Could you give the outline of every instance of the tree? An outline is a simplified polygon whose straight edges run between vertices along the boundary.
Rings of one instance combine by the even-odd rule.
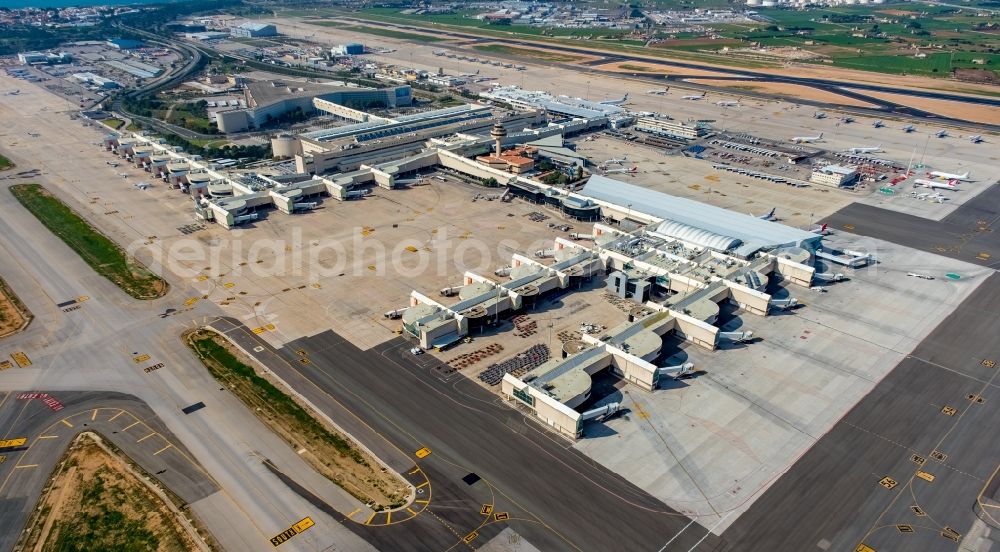
[[[492,177],[488,177],[484,182],[484,185],[488,187],[498,187],[499,183],[496,178]]]

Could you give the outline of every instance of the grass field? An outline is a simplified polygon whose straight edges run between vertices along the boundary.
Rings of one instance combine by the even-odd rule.
[[[123,120],[115,118],[110,118],[100,121],[105,125],[115,130],[117,130],[122,127],[126,123]]]
[[[15,167],[14,163],[4,156],[0,154],[0,171],[9,169]]]
[[[69,207],[38,184],[19,184],[9,188],[16,199],[44,225],[72,249],[99,274],[107,278],[128,294],[137,299],[153,299],[163,296],[168,289],[167,283],[131,258],[118,245],[95,229]]]
[[[422,42],[439,42],[445,40],[445,38],[393,30],[387,29],[363,26],[345,26],[339,22],[323,21],[308,21],[309,24],[342,28],[346,30],[398,39]]]
[[[266,425],[295,449],[306,449],[300,455],[312,464],[319,472],[363,502],[375,502],[374,509],[391,508],[403,505],[406,497],[406,487],[390,472],[382,472],[379,464],[342,435],[327,428],[297,402],[238,358],[227,341],[211,332],[199,331],[187,335],[188,344],[202,360],[211,375],[237,397]]]
[[[485,45],[474,45],[473,48],[478,51],[504,54],[542,60],[552,62],[574,62],[583,59],[579,57],[561,53],[548,51],[494,44],[487,44]]]

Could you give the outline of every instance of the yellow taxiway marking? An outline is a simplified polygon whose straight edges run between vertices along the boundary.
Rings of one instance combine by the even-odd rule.
[[[71,428],[75,426],[72,426],[74,425],[64,418],[60,420],[64,425]]]
[[[352,518],[355,514],[359,512],[362,509],[359,507],[348,514],[347,514],[346,518]]]
[[[419,467],[418,467],[413,470],[409,472],[407,473],[411,475],[412,475],[420,472],[421,471]]]
[[[917,471],[916,476],[924,480],[929,482],[933,482],[935,478],[935,476],[927,472],[923,471]]]
[[[413,502],[421,504],[425,504],[429,503],[429,500],[418,499]]]
[[[376,512],[372,512],[372,513],[369,517],[365,523],[365,525],[369,525],[376,515]]]
[[[120,416],[126,412],[124,410],[120,410],[120,411],[108,420],[108,421],[112,421],[119,417]]]
[[[386,514],[387,516],[385,524],[388,525],[390,524],[391,516],[391,511],[386,511]]]
[[[58,435],[41,435],[43,436],[39,436],[38,439],[53,439],[59,437]]]
[[[416,516],[417,514],[417,512],[416,512],[409,507],[406,508],[406,509],[411,515]]]
[[[123,431],[127,430],[134,426],[139,424],[141,422],[137,420],[138,421],[136,421],[128,426],[127,426],[121,430]]]
[[[424,481],[424,482],[417,486],[415,487],[418,489],[423,487],[429,484],[429,482],[428,481]]]
[[[93,422],[96,418],[98,413],[98,409],[94,409],[92,413],[91,421],[92,420]]]
[[[139,443],[147,439],[156,435],[157,435],[157,432],[152,432],[144,437],[143,437],[136,441],[138,443]]]
[[[38,464],[30,464],[26,465],[17,465],[13,468],[17,469],[28,468],[33,468],[38,467]]]
[[[154,455],[157,455],[172,447],[172,444],[168,444],[162,448],[154,453]]]

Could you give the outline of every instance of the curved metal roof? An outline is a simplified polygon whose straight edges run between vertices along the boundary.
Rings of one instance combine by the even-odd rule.
[[[658,225],[656,232],[667,235],[695,245],[720,251],[728,251],[742,244],[741,240],[733,237],[720,234],[679,222],[670,220],[666,220]]]

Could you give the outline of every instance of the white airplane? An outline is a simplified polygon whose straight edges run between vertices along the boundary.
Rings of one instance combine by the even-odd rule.
[[[983,136],[979,135],[975,135],[970,137],[970,141],[975,144],[979,143],[984,142]]]
[[[885,126],[883,121],[881,120],[877,120],[873,122],[873,127],[877,128],[881,128]]]
[[[946,130],[943,129],[934,134],[938,138],[943,138],[948,136],[948,134]]]
[[[913,125],[907,125],[903,127],[902,126],[902,130],[907,133],[915,132],[917,128]]]
[[[41,134],[29,131],[26,133],[31,137],[36,138],[40,136],[40,135]]]
[[[925,187],[931,189],[941,189],[955,191],[960,191],[957,187],[958,181],[956,180],[949,180],[945,182],[923,179],[917,179],[913,182],[915,187]]]
[[[872,147],[855,147],[849,148],[849,152],[853,154],[864,154],[878,152],[882,151],[880,143],[879,145]]]
[[[127,179],[128,175],[128,173],[126,173],[122,172],[124,173],[119,173],[119,177],[120,175],[123,179]]]
[[[463,77],[471,77],[479,75],[480,71],[481,70],[476,70],[475,73],[461,73],[460,76]]]
[[[623,167],[622,168],[606,170],[604,174],[626,174],[633,175],[637,173],[637,166],[634,166],[628,169]]]
[[[10,96],[19,95],[20,93],[20,89],[16,89],[6,93],[6,95],[12,95]]]
[[[825,236],[831,234],[828,228],[828,224],[825,223],[821,225],[814,228],[810,229],[810,232],[821,235]]]
[[[620,158],[612,158],[607,160],[602,164],[605,165],[609,165],[613,164],[620,165],[624,165],[624,162],[627,161],[627,155],[619,159]]]
[[[938,179],[946,180],[967,181],[971,180],[969,177],[969,170],[962,174],[947,173],[938,171],[933,171],[929,173],[928,172],[928,176]]]
[[[666,95],[669,89],[670,88],[666,87],[662,89],[655,89],[649,90],[648,89],[647,94],[656,95]]]
[[[823,134],[822,131],[819,135],[815,136],[798,136],[791,138],[791,141],[795,143],[809,143],[816,142],[822,140]]]
[[[106,164],[107,164],[113,168],[115,168],[119,166],[119,163],[115,162],[107,161]]]
[[[150,184],[146,182],[140,182],[132,185],[134,187],[139,190],[145,190],[151,187],[151,184]]]
[[[682,96],[682,99],[687,100],[699,100],[703,99],[706,95],[708,93],[703,93],[700,95],[690,95]]]
[[[716,101],[716,105],[722,107],[737,107],[741,106],[739,100],[722,100],[717,102]]]
[[[618,99],[605,100],[598,103],[602,105],[608,105],[619,106],[625,103],[628,99],[628,92],[622,98]]]
[[[814,112],[813,117],[817,119],[823,119],[827,117],[826,113],[821,111],[816,111],[818,112]]]
[[[776,208],[772,208],[769,212],[763,215],[758,216],[754,215],[756,218],[768,221],[772,221],[776,218],[775,214],[776,212]]]
[[[854,118],[849,116],[846,116],[841,119],[841,120],[843,123],[848,124],[854,122],[855,120]]]

